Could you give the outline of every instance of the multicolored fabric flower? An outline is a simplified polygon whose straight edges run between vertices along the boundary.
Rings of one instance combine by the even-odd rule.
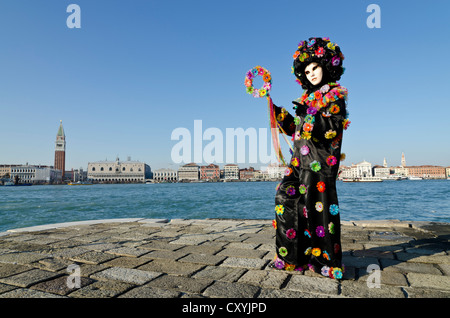
[[[338,114],[340,111],[340,107],[338,105],[334,104],[330,107],[330,112],[333,114]]]
[[[305,131],[309,132],[313,130],[313,125],[309,123],[306,123],[306,121],[303,125],[303,131]]]
[[[322,57],[324,55],[325,51],[323,47],[318,47],[317,51],[316,49],[315,52],[316,56],[318,57]]]
[[[291,264],[287,264],[286,262],[284,269],[287,271],[294,271],[295,267],[295,265]]]
[[[328,225],[328,230],[330,234],[335,234],[335,227],[334,223],[330,222]]]
[[[343,124],[344,131],[345,130],[347,130],[351,122],[347,119],[344,119]]]
[[[295,195],[296,191],[295,192],[295,187],[291,185],[289,185],[286,189],[286,193],[290,196],[291,196]]]
[[[322,256],[324,259],[329,260],[330,260],[330,258],[328,252],[324,251],[323,250]]]
[[[300,184],[299,189],[299,193],[301,194],[305,194],[307,192],[307,188],[306,185],[302,184]]]
[[[274,266],[279,269],[284,269],[285,263],[283,260],[277,257],[275,261],[274,262]]]
[[[277,229],[277,221],[275,219],[272,221],[272,225],[274,229]]]
[[[289,239],[294,239],[296,236],[296,232],[292,227],[290,230],[289,228],[286,232],[286,237]]]
[[[294,121],[295,125],[299,125],[300,121],[300,117],[299,116],[295,116],[294,119]]]
[[[327,266],[323,266],[321,269],[321,274],[324,276],[328,277],[329,275],[330,267]]]
[[[324,207],[323,208],[323,203],[319,201],[317,203],[316,201],[315,208],[318,212],[322,212]]]
[[[323,193],[325,191],[326,187],[324,182],[323,181],[319,181],[321,182],[318,182],[316,186],[319,192]]]
[[[307,114],[311,115],[315,115],[317,113],[317,109],[314,107],[309,107],[307,110]]]
[[[332,130],[328,130],[325,134],[325,138],[327,139],[331,139],[335,137],[337,133],[335,132],[337,131]]]
[[[275,210],[277,215],[282,215],[284,212],[284,206],[282,205],[276,205]]]
[[[312,251],[312,249],[313,248],[309,247],[305,250],[304,254],[306,255],[310,255]]]
[[[335,266],[332,270],[333,277],[336,279],[342,279],[343,275],[342,270],[340,268],[336,267]]]
[[[323,226],[318,226],[316,229],[316,235],[319,237],[324,237],[325,235],[325,230]]]
[[[299,166],[299,159],[297,157],[294,157],[293,159],[292,157],[291,164],[295,167]]]
[[[311,166],[312,171],[317,172],[321,170],[321,166],[319,162],[315,160],[314,161],[310,163],[310,168]]]
[[[329,210],[330,214],[333,215],[337,215],[339,212],[339,206],[335,204],[331,204],[333,205],[330,205]]]
[[[313,115],[307,114],[309,115],[306,115],[304,120],[305,120],[306,123],[314,124],[315,120],[315,117]]]
[[[285,174],[284,172],[285,176],[290,176],[293,171],[292,169],[288,167],[288,168],[285,169]]]
[[[303,208],[303,216],[306,218],[308,218],[308,211],[305,205]]]
[[[338,66],[340,62],[340,58],[338,56],[334,56],[332,59],[332,65],[334,66]]]
[[[310,150],[308,146],[305,145],[300,148],[300,153],[305,156],[309,154]]]
[[[300,131],[296,131],[295,133],[294,140],[300,140],[301,138],[301,132]]]
[[[286,247],[280,247],[278,251],[281,256],[284,257],[288,254],[288,251]]]
[[[337,162],[337,160],[335,156],[330,155],[330,156],[327,157],[326,161],[329,166],[334,166]]]
[[[317,257],[321,255],[321,249],[319,248],[313,248],[311,252],[313,256],[316,256]]]
[[[306,236],[310,238],[311,238],[311,235],[309,230],[307,229],[305,229],[304,234]]]

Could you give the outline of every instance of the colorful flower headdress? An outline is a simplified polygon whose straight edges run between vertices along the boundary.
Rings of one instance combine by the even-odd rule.
[[[334,82],[339,80],[344,71],[344,67],[342,65],[344,58],[339,46],[335,43],[331,42],[329,38],[324,37],[324,38],[313,37],[306,41],[301,41],[298,46],[293,56],[294,60],[293,65],[293,72],[297,78],[296,81],[305,89],[312,89],[312,84],[307,79],[304,70],[308,64],[315,62],[319,63],[324,71],[327,82]]]

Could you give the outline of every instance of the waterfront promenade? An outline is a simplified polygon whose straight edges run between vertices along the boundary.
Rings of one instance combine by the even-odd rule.
[[[137,218],[90,221],[58,224],[11,230],[0,234],[0,298],[203,298],[355,298],[430,298],[450,298],[450,224],[444,223],[385,221],[360,221],[342,222],[343,262],[346,268],[343,279],[338,281],[310,272],[292,272],[280,271],[267,266],[274,256],[274,231],[270,220],[192,219],[147,219]],[[368,267],[379,271],[367,272]]]

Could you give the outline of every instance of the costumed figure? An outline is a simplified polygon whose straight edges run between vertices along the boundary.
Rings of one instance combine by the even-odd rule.
[[[340,217],[340,213],[336,187],[336,182],[341,156],[341,148],[343,132],[349,126],[348,114],[346,109],[347,89],[337,83],[344,71],[342,64],[344,57],[338,45],[325,38],[310,38],[309,40],[300,42],[294,56],[293,71],[304,91],[303,95],[293,102],[295,115],[288,114],[287,109],[273,105],[274,116],[281,131],[293,139],[292,157],[286,169],[284,177],[277,189],[275,200],[275,219],[273,223],[276,230],[276,256],[271,266],[285,270],[302,270],[309,269],[335,279],[341,279],[343,275]]]

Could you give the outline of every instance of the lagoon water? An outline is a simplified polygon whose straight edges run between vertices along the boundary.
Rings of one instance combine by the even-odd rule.
[[[10,229],[47,224],[76,221],[119,218],[183,218],[194,219],[215,218],[270,219],[274,218],[274,199],[277,182],[228,182],[224,183],[125,184],[103,184],[80,186],[54,185],[50,186],[0,187],[0,232]],[[337,189],[342,220],[364,220],[395,219],[407,221],[423,221],[450,222],[450,180],[404,180],[372,183],[349,183],[337,182]]]

